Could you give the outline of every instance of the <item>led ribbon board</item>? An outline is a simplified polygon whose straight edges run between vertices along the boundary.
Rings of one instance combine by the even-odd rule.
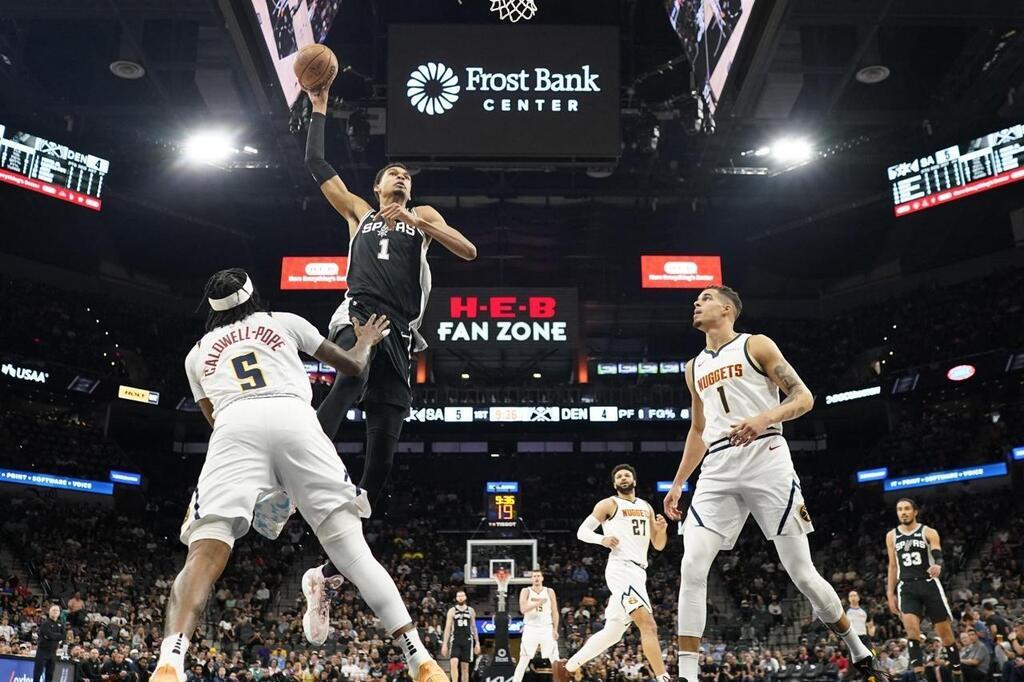
[[[1008,472],[1006,462],[999,462],[952,470],[927,473],[888,479],[884,483],[884,490],[887,492],[914,488],[935,486],[994,477],[1006,476]]]
[[[96,494],[113,495],[113,483],[103,482],[63,476],[56,474],[29,472],[7,469],[0,469],[0,483],[9,483],[37,487],[49,488]]]

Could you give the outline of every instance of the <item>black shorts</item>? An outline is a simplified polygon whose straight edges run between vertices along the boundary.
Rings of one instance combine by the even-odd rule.
[[[459,639],[453,640],[450,650],[450,659],[458,659],[460,663],[472,663],[474,659],[473,655],[474,649],[473,639],[470,638],[466,639]]]
[[[900,581],[897,586],[897,595],[898,605],[901,612],[914,615],[921,619],[928,618],[933,624],[953,619],[949,607],[940,583],[934,579],[927,580]]]
[[[390,333],[378,344],[371,349],[371,357],[367,370],[358,378],[363,384],[362,391],[357,404],[361,405],[366,402],[392,404],[409,410],[412,395],[410,381],[412,337],[411,333],[392,327]],[[350,349],[356,342],[354,330],[351,324],[332,330],[330,340],[344,349]],[[349,315],[364,323],[370,314],[363,306],[351,305]]]

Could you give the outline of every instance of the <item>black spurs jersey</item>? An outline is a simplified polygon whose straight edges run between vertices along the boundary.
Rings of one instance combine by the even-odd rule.
[[[473,625],[469,606],[463,607],[454,606],[452,638],[455,641],[461,641],[472,638],[471,627]]]
[[[931,562],[930,548],[924,535],[926,525],[919,524],[917,529],[908,534],[904,534],[898,526],[895,530],[894,546],[899,581],[909,581],[926,580],[930,577],[927,572]]]
[[[383,219],[377,217],[377,211],[371,210],[361,219],[357,229],[349,244],[346,304],[355,299],[374,311],[382,311],[388,315],[394,327],[400,329],[419,327],[431,286],[431,275],[426,256],[429,239],[417,228],[398,222],[394,230],[389,230]]]

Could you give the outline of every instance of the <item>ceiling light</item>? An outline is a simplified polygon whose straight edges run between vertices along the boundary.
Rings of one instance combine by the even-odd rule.
[[[781,161],[787,163],[801,163],[810,159],[813,152],[813,148],[809,142],[801,138],[783,138],[772,144],[770,149],[772,156]]]
[[[534,372],[532,375],[532,376],[534,379],[538,379],[542,378],[542,373],[538,372]]]
[[[208,163],[212,164],[224,161],[237,151],[233,146],[231,137],[227,133],[220,131],[203,131],[191,135],[185,142],[182,148],[183,155],[190,161],[198,163]]]
[[[460,375],[463,380],[467,380],[470,378],[470,374],[465,372],[464,372]]]

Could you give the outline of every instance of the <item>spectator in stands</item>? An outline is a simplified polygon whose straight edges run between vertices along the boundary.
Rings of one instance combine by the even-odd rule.
[[[964,682],[982,682],[988,679],[991,660],[991,655],[985,645],[979,641],[978,632],[972,628],[960,634],[961,647],[960,654]]]
[[[39,626],[37,632],[38,638],[33,675],[33,682],[40,682],[41,677],[45,673],[46,682],[52,682],[56,660],[57,649],[62,642],[65,634],[64,626],[60,623],[61,609],[59,605],[50,605],[47,616]]]

